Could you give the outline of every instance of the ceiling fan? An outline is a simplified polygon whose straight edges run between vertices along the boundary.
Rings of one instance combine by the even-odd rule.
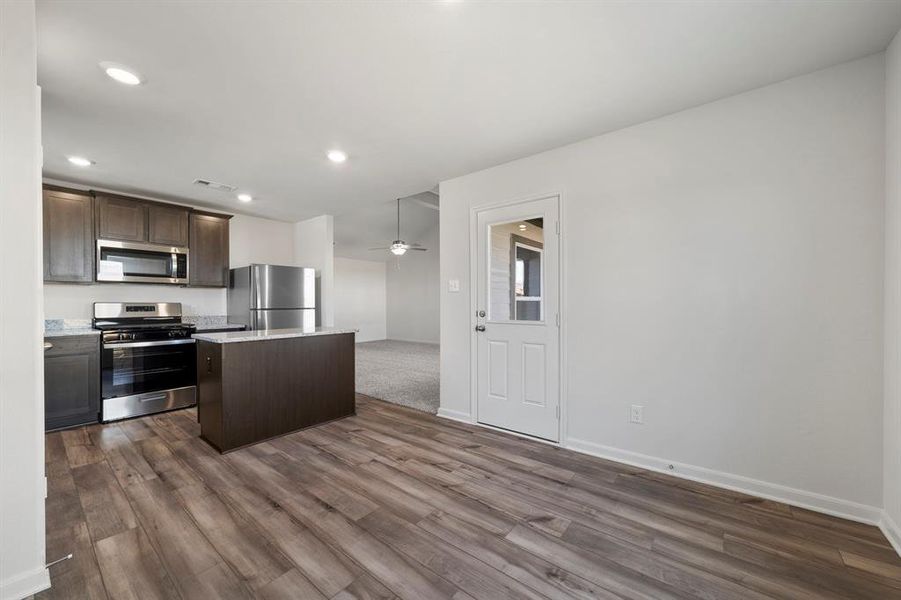
[[[401,256],[409,250],[418,251],[426,251],[427,249],[419,246],[419,244],[408,244],[400,238],[400,197],[397,200],[397,239],[392,242],[389,247],[370,248],[371,251],[378,251],[387,250],[397,256]]]

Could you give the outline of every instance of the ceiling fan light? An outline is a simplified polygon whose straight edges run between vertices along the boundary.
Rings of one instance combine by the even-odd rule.
[[[393,244],[390,248],[390,252],[395,255],[399,256],[404,255],[407,249],[403,245],[397,244]]]

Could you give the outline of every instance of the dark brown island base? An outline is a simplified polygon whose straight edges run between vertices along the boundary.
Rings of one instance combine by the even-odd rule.
[[[200,334],[192,336],[197,340],[197,370],[198,418],[201,428],[201,437],[219,451],[223,453],[301,429],[355,414],[355,330],[332,328],[311,328]]]

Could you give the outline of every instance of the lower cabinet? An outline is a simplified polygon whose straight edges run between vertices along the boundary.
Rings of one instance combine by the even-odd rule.
[[[58,336],[45,338],[44,365],[45,399],[45,430],[51,430],[98,422],[100,407],[100,359],[99,336],[95,335]]]

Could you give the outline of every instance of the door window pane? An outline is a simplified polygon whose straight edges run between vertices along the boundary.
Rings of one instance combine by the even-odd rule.
[[[489,226],[490,250],[488,291],[489,295],[489,321],[509,321],[513,320],[538,321],[543,319],[542,301],[543,285],[543,218],[537,218]]]

